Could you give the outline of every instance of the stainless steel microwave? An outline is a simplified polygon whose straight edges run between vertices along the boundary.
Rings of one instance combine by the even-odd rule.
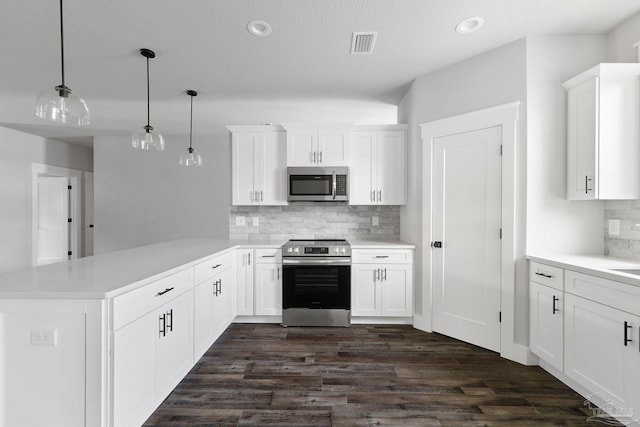
[[[292,202],[301,201],[327,202],[332,201],[338,201],[343,202],[348,201],[348,167],[287,167],[287,174],[288,201]]]

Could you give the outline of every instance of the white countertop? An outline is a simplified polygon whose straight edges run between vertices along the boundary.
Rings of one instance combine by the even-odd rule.
[[[101,299],[114,297],[194,265],[214,255],[218,255],[236,248],[278,248],[286,241],[258,240],[193,239],[183,239],[168,242],[111,252],[38,267],[24,269],[0,274],[0,299]],[[349,241],[353,249],[414,249],[413,245],[399,242]]]
[[[640,260],[636,260],[598,255],[561,255],[527,255],[527,258],[533,261],[561,268],[592,275],[633,285],[640,286],[640,275],[636,275],[617,271],[613,269],[636,269],[640,270]]]

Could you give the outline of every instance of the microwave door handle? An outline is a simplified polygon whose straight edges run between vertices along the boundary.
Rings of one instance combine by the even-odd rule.
[[[333,171],[332,188],[332,192],[333,200],[337,199],[336,198],[336,182],[337,178],[336,173],[337,172]]]

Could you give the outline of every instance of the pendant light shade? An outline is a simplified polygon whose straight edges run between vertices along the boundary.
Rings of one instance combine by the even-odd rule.
[[[90,124],[90,114],[89,109],[85,101],[72,94],[71,89],[65,85],[64,52],[63,13],[63,0],[60,0],[60,35],[61,57],[61,76],[62,80],[61,84],[43,91],[37,96],[35,112],[36,116],[42,119],[64,124],[81,125],[86,125]]]
[[[134,149],[148,150],[163,151],[165,148],[165,143],[162,135],[150,125],[150,105],[149,72],[149,58],[155,58],[155,53],[151,50],[142,48],[139,53],[146,58],[146,70],[147,92],[147,124],[140,130],[133,133],[132,140],[132,145]]]
[[[181,154],[180,161],[180,166],[192,167],[190,166],[196,167],[201,166],[203,162],[201,156],[192,146],[193,103],[193,97],[197,96],[197,92],[193,90],[187,90],[186,92],[190,97],[190,118],[189,141],[189,146],[187,150]]]

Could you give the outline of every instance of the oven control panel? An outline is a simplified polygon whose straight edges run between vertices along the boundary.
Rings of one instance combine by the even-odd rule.
[[[283,246],[283,256],[288,257],[313,256],[346,257],[350,256],[351,252],[349,244],[344,241],[333,242],[329,243],[325,241],[308,241],[304,242],[298,241],[291,241]]]

